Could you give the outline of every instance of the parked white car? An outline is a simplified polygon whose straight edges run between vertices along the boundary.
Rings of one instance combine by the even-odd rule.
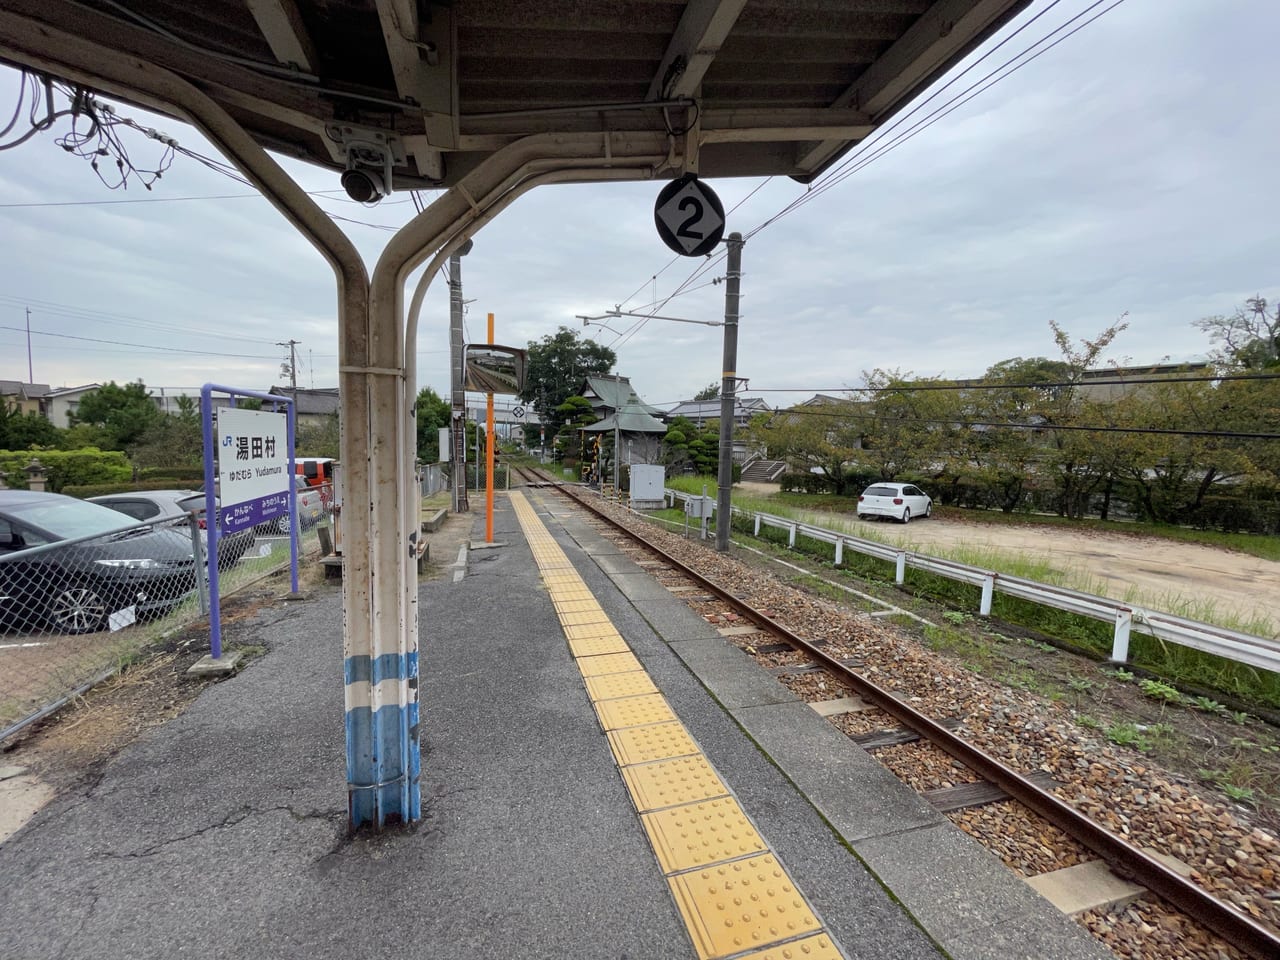
[[[931,498],[915,485],[893,482],[876,483],[868,488],[858,497],[857,516],[860,520],[876,517],[888,517],[907,524],[913,517],[929,517],[931,513]]]

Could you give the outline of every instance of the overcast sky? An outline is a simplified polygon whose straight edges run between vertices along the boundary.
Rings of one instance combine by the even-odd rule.
[[[1137,363],[1201,358],[1211,346],[1193,320],[1230,311],[1256,293],[1280,301],[1277,248],[1280,99],[1275,93],[1274,40],[1280,33],[1280,6],[1256,0],[1129,0],[967,104],[751,237],[744,250],[738,373],[773,406],[859,384],[862,371],[879,367],[924,376],[975,376],[1003,358],[1056,355],[1048,323],[1054,319],[1075,338],[1093,337],[1125,313],[1130,327],[1116,340],[1108,359]],[[86,163],[56,146],[66,120],[0,157],[0,379],[28,380],[27,307],[34,381],[58,386],[141,379],[154,391],[195,393],[204,381],[261,389],[280,382],[281,340],[299,340],[299,386],[337,385],[337,337],[333,273],[269,205],[241,185],[181,155],[153,190],[107,191]],[[648,402],[663,406],[689,397],[721,375],[721,334],[717,328],[652,320],[624,339],[574,317],[664,301],[703,261],[673,258],[656,235],[651,211],[660,183],[539,188],[479,233],[462,267],[469,337],[483,340],[487,311],[496,314],[497,342],[522,346],[568,324],[618,351],[618,369]],[[747,234],[807,191],[791,180],[712,180],[727,210],[752,194],[729,218],[729,229]],[[332,214],[387,226],[407,223],[415,210],[407,194],[395,194],[371,210],[345,200],[333,172],[283,160],[306,190],[333,192],[320,203]],[[419,339],[419,381],[447,397],[448,285],[437,279],[426,300]],[[662,314],[704,320],[723,319],[723,285],[709,285],[664,303]],[[1066,0],[952,93],[1086,6],[1090,0]],[[122,105],[119,112],[167,132],[193,151],[217,155],[190,127]],[[349,222],[343,225],[372,265],[390,232]],[[19,73],[0,66],[0,121],[7,121],[17,97]],[[138,166],[155,162],[159,145],[136,136],[127,143]],[[724,274],[721,264],[691,286]],[[1046,4],[1034,3],[1013,28]]]

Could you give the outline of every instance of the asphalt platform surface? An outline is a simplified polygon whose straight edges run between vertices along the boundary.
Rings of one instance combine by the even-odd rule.
[[[322,586],[310,598],[267,609],[240,634],[268,649],[237,677],[211,686],[177,719],[149,731],[116,758],[93,787],[63,793],[0,848],[0,960],[103,958],[584,958],[694,958],[694,948],[621,778],[511,505],[501,498],[495,511],[496,546],[468,551],[460,577],[448,572],[421,587],[422,822],[412,828],[350,838],[346,832],[340,590]],[[1004,902],[981,889],[990,871],[967,866],[977,854],[953,837],[942,844],[914,823],[898,839],[841,825],[834,802],[805,796],[805,769],[746,733],[755,703],[731,703],[742,683],[715,675],[717,659],[704,646],[716,633],[545,493],[528,491],[530,502],[848,958],[1103,957],[1064,920],[1055,946],[1040,941],[1037,899]],[[875,846],[911,851],[922,873],[896,870],[887,854],[870,870]],[[941,858],[969,870],[968,889],[954,889]],[[472,537],[483,537],[484,515],[476,513]]]

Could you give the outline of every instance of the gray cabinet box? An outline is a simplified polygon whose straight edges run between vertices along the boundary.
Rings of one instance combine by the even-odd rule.
[[[645,464],[632,464],[630,468],[630,506],[634,509],[661,509],[664,505],[665,468],[661,465]]]

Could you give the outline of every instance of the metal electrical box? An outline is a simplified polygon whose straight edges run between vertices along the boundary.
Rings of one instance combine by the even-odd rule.
[[[684,502],[686,516],[693,518],[709,518],[713,516],[716,503],[714,498],[702,496],[690,496]]]
[[[665,506],[664,490],[665,480],[665,469],[662,465],[642,464],[631,464],[630,469],[630,505],[632,509],[660,509]]]

